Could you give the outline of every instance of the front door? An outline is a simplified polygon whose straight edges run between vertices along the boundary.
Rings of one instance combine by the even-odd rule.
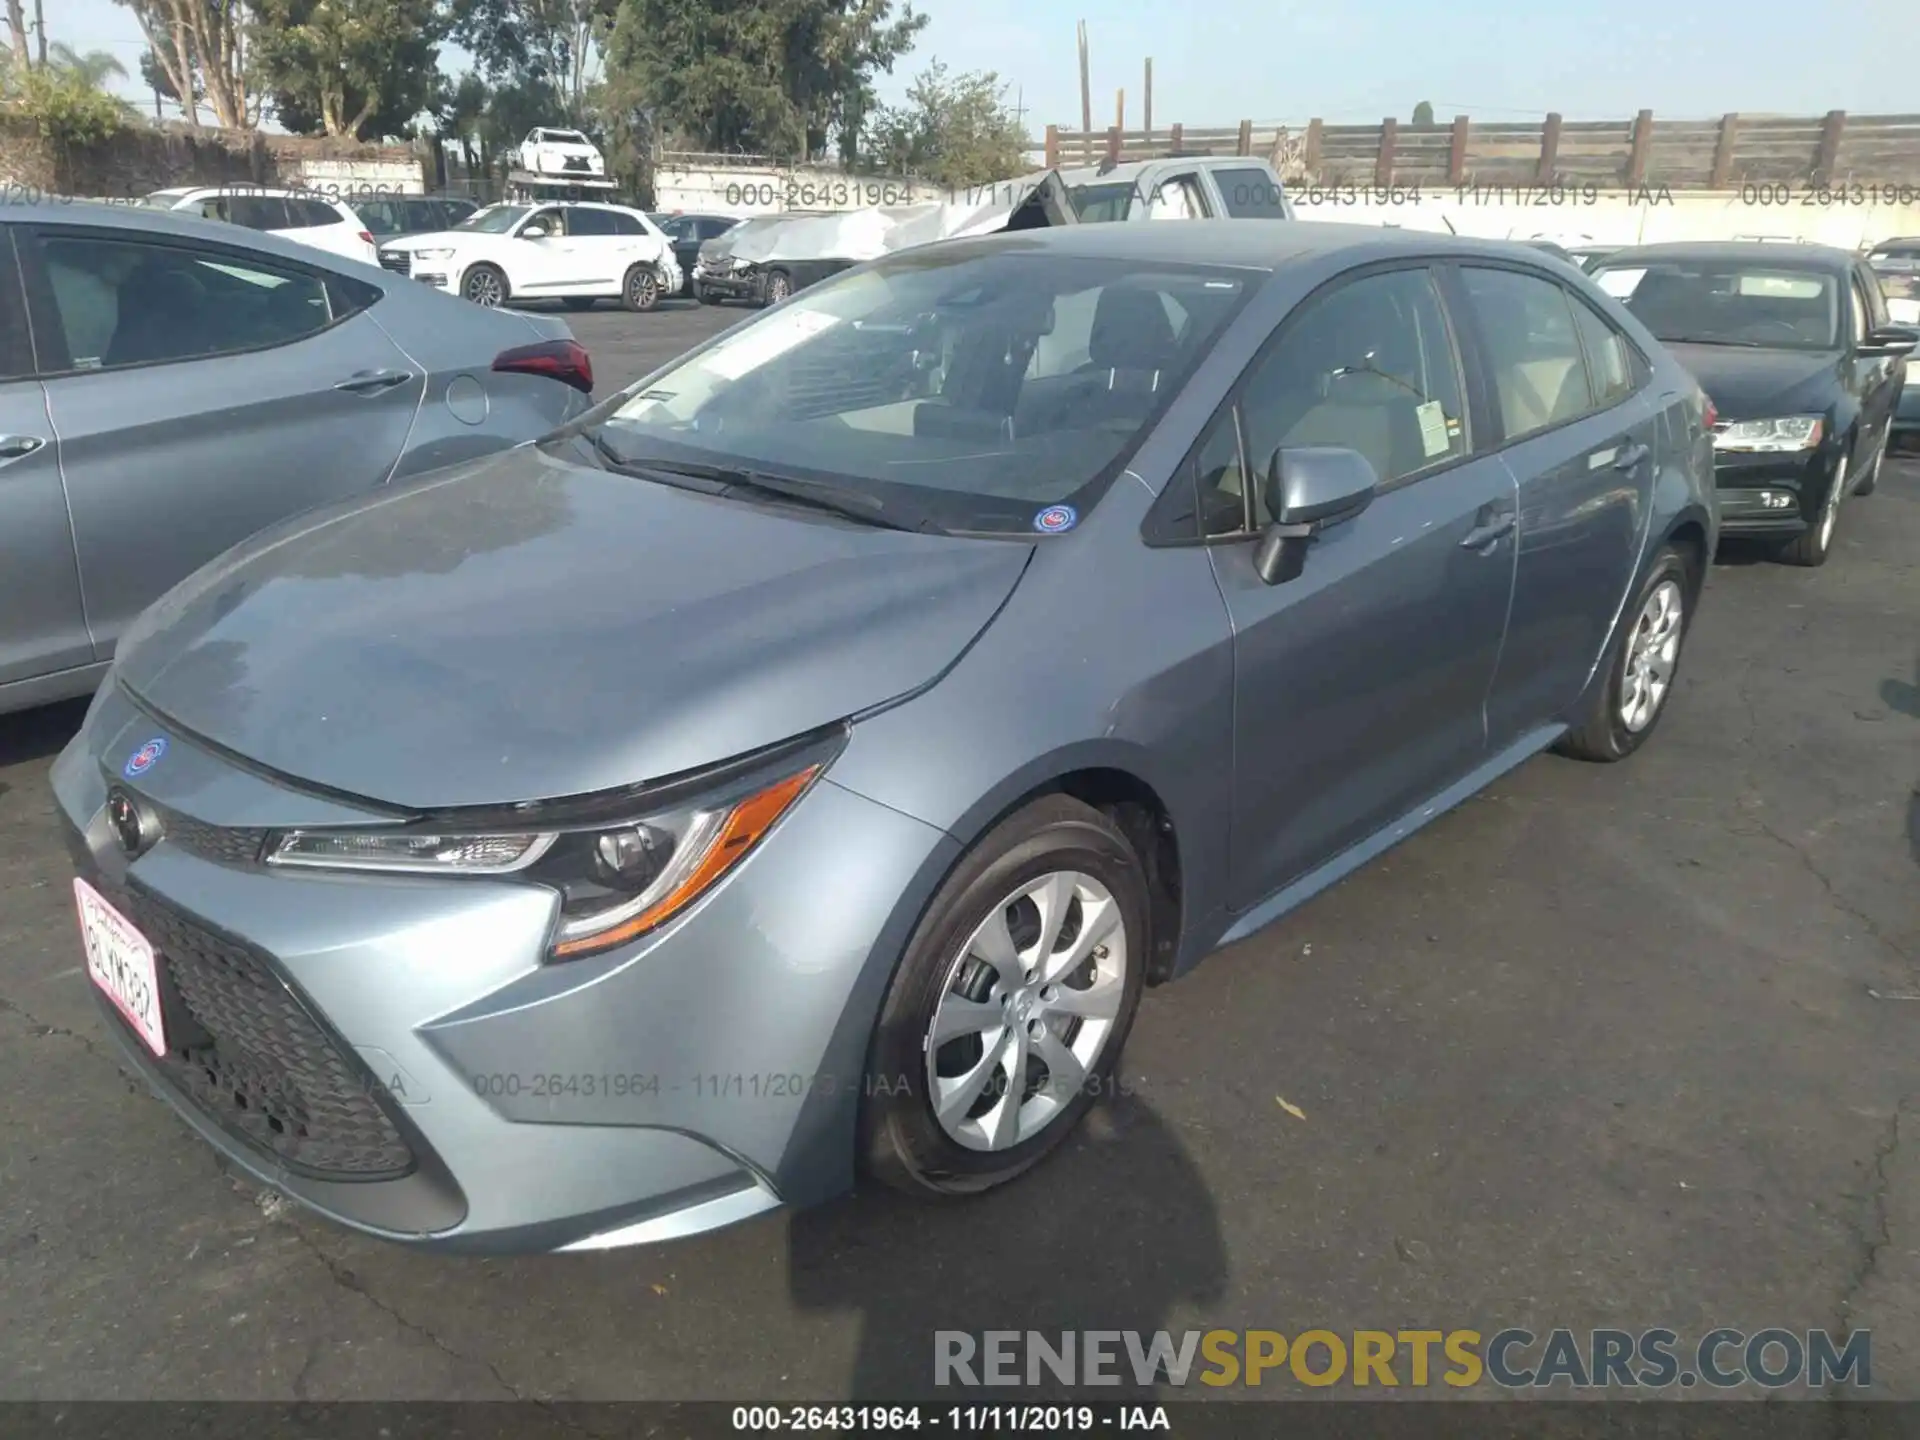
[[[48,408],[58,435],[80,579],[97,658],[108,659],[123,628],[165,590],[231,546],[278,519],[379,486],[388,478],[405,444],[423,393],[424,378],[368,313],[381,299],[379,288],[318,268],[207,242],[153,241],[128,231],[28,226],[23,250],[36,329],[59,353],[42,352]]]
[[[1267,520],[1259,479],[1280,447],[1339,446],[1368,458],[1381,484],[1370,507],[1314,539],[1299,577],[1277,585],[1264,584],[1254,567],[1254,544],[1215,546],[1211,552],[1235,633],[1235,795],[1233,809],[1233,904],[1242,910],[1412,812],[1487,759],[1482,706],[1496,666],[1512,588],[1516,487],[1498,458],[1474,453],[1458,355],[1434,279],[1424,266],[1369,273],[1312,297],[1283,324],[1243,381],[1237,403],[1217,419],[1200,455],[1202,507],[1209,529],[1238,525],[1255,534]]]
[[[575,242],[571,239],[568,209],[549,205],[538,210],[524,221],[518,233],[518,242],[511,279],[514,291],[526,293],[552,293],[572,287],[581,277],[580,261],[573,249]],[[547,233],[530,239],[525,231],[537,226]]]

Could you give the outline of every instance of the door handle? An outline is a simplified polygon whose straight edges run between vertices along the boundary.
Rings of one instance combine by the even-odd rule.
[[[0,465],[9,464],[39,451],[47,442],[43,437],[18,435],[0,435]]]
[[[1648,446],[1642,443],[1634,442],[1619,450],[1613,461],[1613,468],[1618,471],[1628,471],[1634,469],[1651,454]]]
[[[1515,530],[1517,523],[1517,512],[1509,511],[1477,525],[1459,542],[1461,547],[1486,553],[1501,539]]]
[[[332,387],[337,390],[365,395],[379,394],[413,379],[415,375],[411,371],[380,370],[358,372]]]

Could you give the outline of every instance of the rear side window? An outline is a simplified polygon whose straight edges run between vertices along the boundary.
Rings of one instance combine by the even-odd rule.
[[[1508,440],[1518,439],[1579,417],[1593,408],[1571,300],[1561,286],[1547,279],[1515,271],[1464,266],[1460,273],[1477,320]]]
[[[612,211],[584,207],[573,210],[569,215],[568,234],[578,237],[599,237],[619,234]]]
[[[290,199],[287,203],[290,215],[297,227],[313,228],[340,224],[342,218],[330,205],[322,201],[307,199]]]
[[[647,233],[641,221],[635,216],[621,212],[607,212],[611,215],[615,233],[624,236],[639,236]]]
[[[243,195],[234,195],[221,198],[226,213],[220,217],[249,229],[266,231],[295,228],[294,222],[290,222],[287,202],[280,197]]]
[[[37,257],[46,277],[54,311],[50,318],[59,369],[99,370],[210,357],[291,343],[328,327],[334,317],[324,282],[309,272],[218,251],[92,235],[49,233],[36,237]]]
[[[1281,187],[1272,175],[1258,168],[1216,169],[1213,174],[1228,216],[1243,219],[1285,219]]]
[[[1608,408],[1630,397],[1638,386],[1631,348],[1625,338],[1587,304],[1576,300],[1572,306],[1576,324],[1586,356],[1589,380],[1595,403],[1600,408]]]

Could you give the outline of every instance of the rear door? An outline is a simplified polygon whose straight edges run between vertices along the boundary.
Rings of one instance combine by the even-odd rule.
[[[623,234],[619,216],[612,210],[590,205],[574,206],[569,213],[570,248],[579,261],[576,277],[579,284],[597,290],[616,291],[629,263],[641,257],[643,245],[650,252],[645,233],[637,221],[630,222],[630,233]]]
[[[1363,272],[1311,296],[1282,324],[1198,449],[1195,464],[1202,529],[1213,537],[1249,536],[1245,544],[1214,544],[1211,553],[1235,634],[1235,739],[1232,865],[1235,908],[1246,908],[1389,825],[1476,769],[1487,758],[1482,705],[1496,668],[1513,582],[1515,484],[1497,457],[1475,453],[1461,365],[1438,289],[1426,265]],[[1381,484],[1369,508],[1316,536],[1299,577],[1271,586],[1255,570],[1253,537],[1268,523],[1259,481],[1277,448],[1317,446],[1355,449],[1369,460]]]
[[[35,377],[19,272],[14,259],[12,226],[0,225],[0,708],[4,708],[8,684],[86,665],[93,661],[93,649],[86,625],[65,494],[61,482],[57,445],[44,387]]]
[[[1662,410],[1679,395],[1651,393],[1651,367],[1597,310],[1557,281],[1530,270],[1477,265],[1462,266],[1454,276],[1456,309],[1464,314],[1496,424],[1499,452],[1519,487],[1518,555],[1512,616],[1487,708],[1490,743],[1497,749],[1542,726],[1564,720],[1599,660],[1633,580],[1650,516]]]
[[[24,227],[22,260],[64,478],[86,611],[98,658],[108,658],[123,627],[160,593],[221,552],[277,519],[378,486],[387,479],[406,441],[424,390],[424,378],[374,321],[383,292],[371,284],[233,245],[145,236],[134,230],[63,226]]]

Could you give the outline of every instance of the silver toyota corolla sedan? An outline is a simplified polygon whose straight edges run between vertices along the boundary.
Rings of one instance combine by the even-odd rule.
[[[395,1240],[464,1249],[588,1249],[682,1235],[843,1191],[859,1169],[921,1194],[984,1191],[1034,1166],[1108,1089],[1142,991],[1261,927],[1542,749],[1616,761],[1643,744],[1662,714],[1717,530],[1705,397],[1639,324],[1575,270],[1517,245],[1326,225],[1189,224],[1027,231],[900,253],[837,278],[706,344],[539,443],[284,524],[210,565],[143,615],[53,778],[80,869],[74,891],[88,970],[130,1063],[243,1170],[341,1222]]]
[[[589,408],[590,364],[559,318],[485,313],[378,269],[232,224],[135,207],[52,202],[0,207],[0,713],[86,693],[100,682],[124,626],[165,590],[260,527],[309,508],[536,438]]]

